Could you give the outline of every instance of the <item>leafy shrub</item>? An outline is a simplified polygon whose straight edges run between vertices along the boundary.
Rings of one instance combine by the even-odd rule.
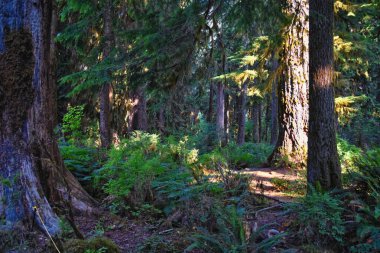
[[[78,106],[69,106],[68,108],[68,112],[64,115],[63,120],[62,127],[62,131],[69,141],[78,141],[82,136],[83,135],[82,130],[82,123],[84,107],[85,106],[82,105]]]
[[[60,146],[60,151],[66,167],[68,169],[74,174],[81,183],[91,183],[92,179],[92,172],[100,167],[100,158],[99,151],[95,148],[86,146],[86,147],[76,145],[67,143],[60,143],[59,148]]]
[[[359,242],[358,244],[351,247],[351,252],[375,252],[380,250],[380,171],[380,149],[375,149],[370,151],[369,151],[359,160],[358,164],[359,170],[357,171],[351,172],[351,176],[354,189],[359,196],[359,199],[361,206],[356,216],[356,220],[359,225],[357,231],[357,235]]]
[[[338,147],[338,154],[339,156],[342,169],[342,172],[346,172],[349,170],[358,170],[357,163],[359,160],[363,155],[363,151],[359,148],[354,145],[351,144],[347,141],[341,138],[338,138],[337,149]]]
[[[297,217],[293,226],[293,227],[297,228],[299,236],[303,242],[310,243],[318,247],[325,247],[329,245],[334,245],[338,246],[343,244],[343,237],[345,233],[345,228],[343,223],[342,216],[344,209],[340,200],[333,197],[328,193],[320,193],[311,188],[311,192],[305,197],[301,203],[293,203],[288,205],[290,209]]]
[[[157,152],[157,147],[159,140],[157,135],[151,135],[139,132],[135,132],[133,136],[129,140],[125,140],[117,147],[111,148],[108,153],[108,158],[103,167],[97,170],[93,173],[96,184],[101,184],[104,191],[108,194],[119,198],[120,199],[126,198],[131,192],[133,190],[137,193],[146,194],[146,187],[149,187],[151,179],[162,171],[162,167]]]
[[[193,243],[185,251],[190,251],[194,249],[201,249],[207,252],[224,253],[236,253],[259,252],[268,252],[272,247],[278,243],[282,235],[279,235],[259,241],[262,230],[255,231],[247,237],[246,232],[242,219],[242,211],[233,206],[229,206],[225,207],[221,206],[215,206],[213,211],[216,218],[216,223],[213,229],[207,229],[202,227],[198,228],[198,232],[194,234],[193,239],[192,237]]]
[[[272,153],[273,147],[267,144],[261,143],[246,143],[241,146],[238,146],[234,143],[229,143],[225,149],[223,150],[223,154],[225,154],[228,160],[230,165],[234,168],[240,168],[258,166],[264,163],[269,155]]]
[[[162,253],[166,253],[181,252],[177,250],[176,251],[175,247],[163,238],[159,236],[152,236],[145,240],[143,244],[138,247],[137,252],[140,253],[154,253],[158,252]]]

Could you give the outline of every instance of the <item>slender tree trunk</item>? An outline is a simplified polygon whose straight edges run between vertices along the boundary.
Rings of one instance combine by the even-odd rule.
[[[310,112],[308,152],[308,164],[307,177],[308,183],[324,190],[328,190],[341,187],[341,171],[337,151],[336,135],[335,122],[336,124],[335,114],[333,78],[334,72],[333,66],[334,62],[333,47],[334,0],[310,0],[310,97]]]
[[[284,69],[281,86],[279,90],[279,135],[275,149],[269,160],[272,165],[276,164],[281,158],[286,156],[289,161],[297,167],[306,166],[308,117],[308,84],[309,74],[308,37],[308,0],[287,0],[287,5],[285,12],[293,18],[292,23],[289,28],[289,32],[284,42],[282,59],[282,64]]]
[[[219,143],[224,141],[225,131],[225,102],[224,85],[222,82],[218,82],[217,86],[216,99],[216,126]]]
[[[253,122],[253,139],[254,143],[259,143],[260,141],[260,126],[259,128],[260,122],[260,103],[259,101],[255,101],[254,103],[253,110],[253,118],[252,116]]]
[[[44,231],[40,216],[50,234],[56,235],[60,230],[58,217],[52,207],[64,213],[70,210],[85,211],[93,211],[94,202],[84,190],[70,172],[65,169],[59,153],[58,146],[53,133],[55,104],[54,100],[55,88],[53,81],[51,68],[52,52],[51,44],[52,14],[52,1],[42,1],[38,2],[30,0],[9,0],[0,2],[0,16],[9,18],[0,20],[0,78],[1,82],[0,95],[0,180],[0,217],[5,220],[5,225],[2,229],[13,231],[17,227],[31,230],[33,224],[37,224]],[[15,238],[22,237],[22,233],[14,233]]]
[[[245,136],[246,116],[246,110],[247,90],[247,82],[244,82],[244,83],[241,89],[241,93],[239,97],[240,103],[240,108],[238,116],[238,129],[237,144],[239,145],[243,145],[245,141]]]
[[[230,107],[229,94],[227,93],[225,93],[225,103],[224,120],[225,138],[225,143],[227,144],[229,140],[230,122]]]
[[[165,107],[161,106],[158,113],[158,128],[160,133],[163,134],[165,133],[165,113],[164,108]]]
[[[105,148],[109,148],[112,142],[110,114],[111,107],[112,87],[110,83],[104,83],[101,87],[99,96],[100,98],[100,122],[99,126],[100,128],[100,132],[101,146]],[[112,47],[112,5],[111,0],[107,0],[106,5],[104,8],[104,12],[103,16],[104,22],[104,31],[105,43],[103,51],[103,59],[109,57]],[[111,73],[105,73],[108,75]]]
[[[214,114],[213,110],[214,96],[214,86],[212,82],[210,82],[209,95],[209,108],[207,114],[207,120],[208,122],[212,122],[213,112]]]
[[[271,118],[270,111],[270,104],[271,106],[270,99],[270,95],[268,94],[266,95],[265,112],[265,117],[264,124],[265,122],[264,135],[262,140],[263,142],[267,142],[269,141],[270,123],[270,116]]]

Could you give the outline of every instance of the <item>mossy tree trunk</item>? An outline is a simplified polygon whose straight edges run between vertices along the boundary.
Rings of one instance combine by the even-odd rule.
[[[334,0],[310,0],[310,101],[310,110],[308,150],[308,164],[307,177],[308,183],[324,190],[328,190],[341,187],[341,171],[338,158],[336,138],[336,123],[335,114],[333,78],[334,73],[333,36],[334,4]]]
[[[53,235],[59,232],[59,220],[55,210],[65,213],[73,211],[93,211],[94,202],[69,171],[65,169],[59,153],[58,145],[54,137],[53,129],[55,125],[55,84],[52,75],[52,64],[54,49],[51,45],[52,41],[53,11],[52,1],[13,0],[0,1],[0,149],[0,216],[3,222],[0,229],[13,231],[17,227],[26,231],[36,224],[42,229],[42,223],[35,211],[37,210],[46,226],[47,230]]]
[[[277,143],[274,151],[268,161],[273,165],[277,165],[281,166],[286,165],[276,163],[284,158],[288,162],[297,167],[306,165],[307,134],[308,124],[308,85],[309,75],[308,36],[309,32],[308,17],[309,9],[307,0],[287,0],[286,7],[284,11],[291,19],[291,23],[289,26],[284,42],[281,62],[283,69],[282,79],[279,87],[278,94],[279,131]]]
[[[272,82],[271,99],[271,117],[270,122],[271,130],[270,134],[271,134],[270,138],[270,142],[273,146],[277,143],[278,135],[278,98],[277,94],[278,84],[277,78]],[[277,60],[273,60],[273,62],[272,71],[276,71],[277,67],[278,69],[278,64]]]

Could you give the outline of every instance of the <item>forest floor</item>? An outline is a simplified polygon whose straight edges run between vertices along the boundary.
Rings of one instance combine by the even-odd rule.
[[[287,203],[292,202],[303,193],[296,189],[295,185],[301,184],[302,176],[295,172],[287,169],[257,168],[248,168],[235,173],[251,176],[251,182],[250,188],[256,194],[266,199],[265,204],[259,207],[248,216],[245,221],[250,229],[259,229],[264,226],[267,226],[263,232],[267,236],[270,231],[280,232],[286,231],[286,227],[290,224],[291,217],[284,215],[283,205]],[[139,246],[151,238],[167,243],[171,241],[175,243],[186,243],[186,238],[189,233],[181,228],[173,228],[169,229],[160,226],[159,222],[155,223],[145,221],[144,218],[129,219],[116,216],[109,213],[104,213],[97,217],[77,217],[75,222],[86,238],[94,235],[99,234],[108,238],[115,242],[123,252],[136,252]],[[191,251],[194,253],[203,251]]]

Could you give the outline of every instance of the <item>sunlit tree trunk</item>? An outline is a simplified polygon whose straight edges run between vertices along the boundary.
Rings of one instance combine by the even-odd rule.
[[[110,112],[111,108],[112,86],[109,82],[102,84],[99,95],[100,101],[100,125],[99,123],[100,132],[101,146],[105,148],[109,148],[111,144],[112,139],[111,130]],[[112,47],[112,14],[111,10],[112,5],[111,0],[107,0],[104,9],[103,19],[104,21],[103,26],[104,24],[104,33],[105,43],[103,51],[103,59],[109,57]],[[107,73],[108,76],[111,73]]]
[[[308,17],[308,0],[287,0],[287,5],[284,11],[292,20],[284,41],[282,58],[283,72],[281,83],[279,90],[279,103],[278,107],[279,117],[279,133],[277,143],[274,151],[269,160],[273,165],[282,158],[286,156],[287,160],[298,167],[306,165],[306,161],[308,118],[308,85],[309,73],[308,66],[309,62],[308,49],[308,36],[309,32]]]
[[[237,144],[239,145],[243,145],[245,141],[245,136],[246,116],[246,112],[247,92],[247,82],[244,82],[243,86],[241,88],[241,92],[239,97],[240,103],[239,111],[238,116],[238,127]]]
[[[35,223],[43,230],[42,222],[36,213],[40,214],[47,229],[52,235],[56,235],[60,230],[58,217],[52,207],[64,213],[70,210],[85,211],[92,211],[94,202],[69,171],[65,170],[53,132],[55,121],[55,84],[51,69],[52,54],[55,50],[51,46],[52,41],[53,11],[52,1],[12,0],[0,1],[0,16],[8,19],[0,18],[0,165],[0,216],[6,224],[1,229],[13,231],[15,226],[30,230]],[[13,236],[23,236],[22,233]]]
[[[335,114],[333,78],[334,73],[333,36],[334,4],[334,0],[310,0],[310,101],[310,110],[308,152],[308,164],[307,177],[308,183],[324,190],[328,190],[341,187],[341,171],[338,159],[336,137],[336,123]]]

